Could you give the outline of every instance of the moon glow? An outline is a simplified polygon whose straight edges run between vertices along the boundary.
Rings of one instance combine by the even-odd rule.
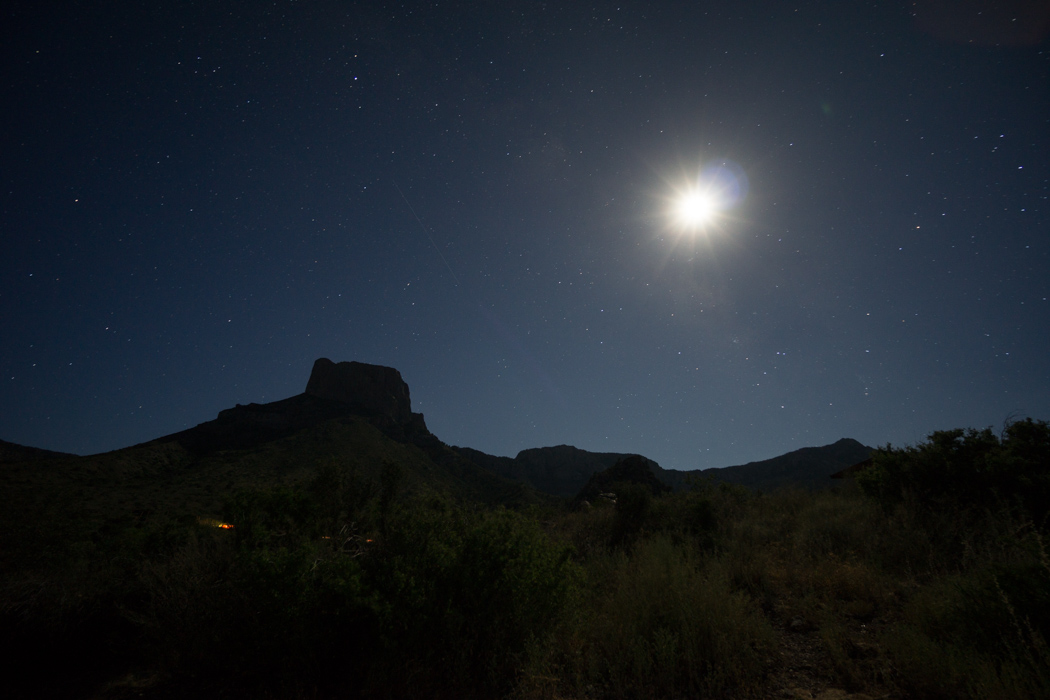
[[[730,211],[742,202],[748,191],[747,177],[739,166],[727,159],[710,163],[702,167],[691,177],[683,177],[677,185],[668,182],[670,191],[664,198],[666,205],[665,213],[670,229],[681,235],[693,236],[722,230],[731,217]]]
[[[675,208],[675,213],[679,223],[688,228],[700,227],[711,221],[719,208],[717,199],[708,192],[692,191],[681,195]]]

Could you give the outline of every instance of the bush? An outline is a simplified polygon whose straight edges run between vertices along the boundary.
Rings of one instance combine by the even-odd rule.
[[[535,522],[511,511],[470,513],[439,499],[402,510],[386,538],[365,563],[367,576],[383,602],[384,640],[388,654],[386,687],[400,687],[406,695],[421,692],[480,692],[484,694],[506,691],[514,682],[532,643],[544,641],[559,621],[563,610],[575,594],[578,575],[567,548],[552,541]]]
[[[616,495],[615,514],[611,534],[611,543],[616,546],[626,544],[640,533],[651,511],[653,498],[651,491],[647,486],[641,484],[627,483],[613,484],[612,488]]]
[[[1021,506],[1038,524],[1045,524],[1050,508],[1050,424],[1028,418],[1008,425],[1000,439],[989,430],[961,429],[934,432],[920,446],[897,449],[887,446],[876,451],[870,468],[859,473],[857,479],[864,492],[888,508],[906,502],[913,503],[918,509],[929,512],[947,508],[977,515],[987,510]]]
[[[721,695],[730,690],[752,685],[763,676],[763,656],[772,643],[772,630],[756,606],[745,595],[731,591],[726,577],[717,565],[706,566],[685,548],[665,536],[656,536],[638,542],[632,553],[612,552],[593,561],[587,568],[593,590],[577,624],[563,631],[557,647],[560,653],[551,663],[561,668],[569,694],[584,695],[588,685],[607,697],[667,697]]]
[[[170,687],[149,687],[157,696],[278,697],[710,697],[784,694],[786,678],[904,697],[1049,697],[1050,688],[1050,558],[1046,550],[1048,424],[1029,420],[1010,424],[999,437],[986,430],[936,432],[918,448],[882,448],[858,488],[759,495],[740,487],[695,480],[689,492],[654,498],[646,488],[618,485],[616,503],[601,498],[583,512],[490,510],[405,485],[405,474],[392,462],[366,480],[333,460],[302,485],[236,492],[224,504],[225,530],[196,513],[148,523],[116,512],[47,556],[0,587],[0,644],[12,648],[29,693],[50,690],[28,670],[31,659],[47,659],[52,646],[75,658],[53,695],[132,694],[145,679],[170,679]],[[139,673],[121,688],[96,691],[100,682]]]
[[[329,499],[327,507],[317,492],[283,489],[240,493],[228,502],[226,514],[235,523],[233,531],[203,528],[170,556],[143,564],[140,580],[146,601],[130,612],[151,643],[157,665],[176,677],[222,680],[249,695],[265,687],[269,692],[380,696],[499,695],[513,686],[531,648],[544,644],[575,594],[579,576],[566,547],[553,541],[534,520],[513,512],[468,509],[442,497],[421,495],[408,500],[398,497],[396,470],[392,468],[369,500],[348,511],[351,500]],[[331,531],[337,513],[342,537],[316,534]]]
[[[1041,564],[1031,563],[956,575],[921,590],[904,609],[901,621],[886,632],[884,642],[894,659],[901,685],[916,697],[966,696],[987,698],[1050,697],[1050,650],[1047,645],[1050,574]]]

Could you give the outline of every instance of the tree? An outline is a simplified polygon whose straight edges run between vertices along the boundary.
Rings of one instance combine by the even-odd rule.
[[[990,430],[958,429],[933,432],[925,442],[914,447],[894,448],[890,445],[876,450],[871,467],[858,474],[857,479],[864,492],[888,507],[906,500],[914,501],[922,509],[953,508],[968,512],[1021,506],[1038,524],[1045,524],[1050,508],[1050,424],[1027,418],[1007,425],[999,437]]]

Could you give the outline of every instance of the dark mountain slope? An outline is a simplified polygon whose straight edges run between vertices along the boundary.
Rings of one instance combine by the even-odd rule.
[[[665,470],[657,473],[665,482],[677,489],[683,487],[687,476],[691,474],[721,482],[738,484],[766,492],[782,487],[791,486],[809,489],[818,489],[836,485],[830,475],[869,458],[872,449],[851,438],[843,438],[830,445],[803,448],[774,458],[730,467],[709,469],[696,472]]]
[[[58,457],[73,456],[68,453],[57,452],[34,447],[31,447],[0,440],[0,463],[32,460],[49,459]]]
[[[371,383],[372,399],[365,393],[350,401],[322,397],[313,391],[268,404],[241,406],[222,411],[216,419],[178,433],[113,452],[82,457],[67,455],[1,463],[0,471],[0,553],[47,540],[60,541],[65,535],[80,540],[130,522],[218,515],[225,497],[241,489],[259,489],[308,483],[322,466],[333,466],[366,481],[377,478],[386,463],[400,465],[406,490],[433,489],[456,497],[485,503],[514,505],[546,499],[523,484],[512,482],[474,464],[427,431],[422,415],[408,410],[408,390],[395,370],[356,363],[328,363],[336,367],[353,364],[364,368],[366,379],[380,377],[388,383]]]
[[[770,459],[731,467],[694,471],[664,469],[655,462],[647,459],[653,472],[661,481],[675,489],[685,488],[689,475],[712,479],[718,482],[734,483],[765,491],[785,486],[813,489],[832,486],[831,474],[868,458],[872,449],[852,439],[845,438],[830,445],[804,448]],[[574,496],[585,486],[592,475],[607,469],[630,455],[617,453],[595,453],[566,445],[523,450],[514,458],[493,456],[470,448],[453,447],[459,454],[480,466],[506,478],[528,484],[539,491],[559,496]]]
[[[0,487],[5,505],[0,520],[0,530],[10,534],[48,522],[74,520],[92,529],[114,519],[218,516],[224,497],[237,491],[307,483],[321,466],[329,465],[348,470],[362,479],[376,479],[386,462],[402,466],[406,489],[430,488],[480,502],[513,502],[528,497],[527,491],[458,457],[446,447],[436,446],[429,450],[389,438],[363,417],[348,415],[305,428],[292,435],[244,449],[195,454],[175,441],[153,442],[99,455],[7,464],[0,471]]]
[[[459,454],[480,466],[508,479],[525,483],[539,491],[558,496],[569,497],[576,495],[593,474],[607,469],[623,459],[633,455],[617,453],[595,453],[567,445],[550,447],[524,449],[514,458],[493,456],[467,447],[453,447]],[[654,461],[648,460],[656,469],[661,471]]]

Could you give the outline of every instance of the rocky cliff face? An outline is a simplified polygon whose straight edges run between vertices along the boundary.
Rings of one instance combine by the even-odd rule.
[[[393,368],[351,361],[335,363],[325,357],[315,361],[305,392],[309,395],[346,404],[357,410],[386,416],[399,424],[406,424],[412,421],[412,416],[409,389],[398,371]]]
[[[426,449],[442,444],[427,430],[422,414],[412,414],[408,387],[396,369],[356,362],[334,363],[326,357],[316,360],[304,393],[272,403],[240,405],[221,411],[216,419],[150,442],[177,441],[188,450],[200,454],[221,450],[245,449],[281,438],[332,419],[350,415],[362,416],[394,440],[411,443]]]

